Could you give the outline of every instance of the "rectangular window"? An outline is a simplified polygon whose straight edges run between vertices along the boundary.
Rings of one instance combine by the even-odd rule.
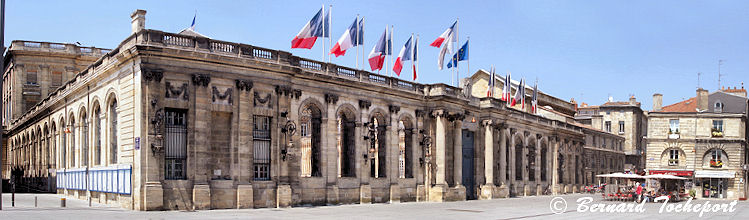
[[[713,120],[713,129],[714,131],[723,132],[723,120]]]
[[[270,152],[271,150],[270,145],[271,141],[270,130],[270,124],[271,118],[263,116],[254,116],[253,137],[253,156],[254,180],[270,180]]]
[[[624,121],[619,121],[619,133],[622,134],[626,131],[625,130]]]
[[[669,133],[671,133],[675,134],[679,133],[679,119],[671,119],[670,122]]]
[[[669,152],[669,166],[677,166],[679,161],[679,151],[676,149],[671,149]]]
[[[62,76],[63,75],[61,71],[52,71],[51,78],[51,86],[56,88],[57,87],[61,86],[63,81]]]
[[[165,162],[165,179],[186,179],[187,135],[187,124],[186,111],[178,109],[167,109],[165,113]]]
[[[611,121],[606,121],[605,124],[605,131],[610,133],[611,131]]]
[[[37,71],[35,70],[27,70],[26,73],[26,84],[31,85],[37,85]]]

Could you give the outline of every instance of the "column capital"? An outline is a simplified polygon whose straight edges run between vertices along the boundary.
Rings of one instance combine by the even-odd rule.
[[[494,127],[493,124],[493,120],[489,119],[486,119],[481,121],[481,125],[485,127]]]

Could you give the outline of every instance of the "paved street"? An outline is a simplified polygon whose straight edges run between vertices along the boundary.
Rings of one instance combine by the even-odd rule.
[[[565,195],[560,197],[569,202],[565,212],[561,214],[554,214],[549,207],[554,196],[545,196],[492,200],[438,203],[412,203],[390,204],[350,205],[315,207],[303,207],[280,209],[216,210],[190,212],[182,211],[164,211],[142,212],[95,204],[90,208],[85,200],[68,199],[66,208],[59,208],[59,196],[52,194],[16,194],[16,207],[10,207],[11,195],[6,193],[3,197],[4,208],[0,216],[4,219],[79,219],[87,217],[95,217],[99,219],[245,219],[347,219],[355,218],[368,219],[529,219],[629,219],[637,218],[660,219],[697,219],[699,213],[658,213],[662,203],[645,205],[645,213],[588,213],[576,212],[575,201],[579,198],[592,195],[586,194]],[[739,219],[739,216],[749,216],[749,202],[739,202],[736,206],[736,211],[732,213],[705,213],[702,218],[719,219]],[[731,201],[715,200],[694,200],[691,204],[716,203],[728,203]],[[594,203],[600,202],[600,194],[593,195]],[[34,196],[38,196],[38,207],[34,207]],[[614,202],[603,202],[607,204],[619,204]],[[678,205],[684,202],[668,204]]]

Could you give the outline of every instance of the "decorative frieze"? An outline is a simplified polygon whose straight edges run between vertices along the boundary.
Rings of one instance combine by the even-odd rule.
[[[174,84],[179,84],[181,83],[181,86],[175,88],[172,84],[174,83],[168,81],[164,84],[166,84],[165,93],[165,97],[168,98],[173,99],[177,99],[181,98],[186,101],[189,100],[189,95],[188,84],[183,82],[179,82],[178,82]]]
[[[210,75],[206,74],[193,74],[192,77],[192,81],[194,85],[199,86],[207,87],[211,80]]]
[[[292,93],[291,94],[292,98],[297,99],[299,99],[300,98],[302,94],[302,90],[298,89],[292,89]]]
[[[222,93],[217,86],[212,86],[212,102],[215,104],[227,104],[231,105],[232,104],[232,100],[233,88],[230,87],[226,88]]]
[[[425,111],[420,109],[416,109],[418,110],[415,110],[415,115],[418,119],[418,117],[423,117],[425,115]]]
[[[277,95],[282,96],[289,96],[291,93],[291,88],[290,86],[282,85],[278,85],[275,87],[275,91]]]

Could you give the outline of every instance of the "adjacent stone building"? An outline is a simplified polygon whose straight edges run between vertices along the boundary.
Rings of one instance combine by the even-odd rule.
[[[730,93],[721,90],[711,93],[703,89],[698,89],[695,97],[667,106],[661,106],[663,96],[659,93],[653,96],[653,110],[648,115],[647,156],[647,167],[649,174],[666,173],[685,177],[690,179],[686,184],[688,189],[695,189],[698,198],[726,198],[731,199],[746,198],[746,172],[743,168],[747,162],[747,97],[738,93]]]
[[[489,76],[482,69],[467,80],[462,89],[441,84],[421,84],[295,56],[288,52],[211,39],[198,34],[177,34],[145,29],[145,11],[137,10],[131,16],[132,33],[117,47],[74,76],[8,125],[11,165],[21,172],[21,179],[47,178],[59,194],[139,210],[154,210],[282,207],[306,205],[483,199],[576,192],[586,183],[586,148],[610,153],[614,170],[623,163],[618,148],[609,149],[588,143],[588,135],[609,136],[573,122],[574,105],[541,92],[539,102],[542,107],[537,114],[508,105],[495,97],[474,96]],[[621,137],[609,137],[614,143],[621,142]]]

